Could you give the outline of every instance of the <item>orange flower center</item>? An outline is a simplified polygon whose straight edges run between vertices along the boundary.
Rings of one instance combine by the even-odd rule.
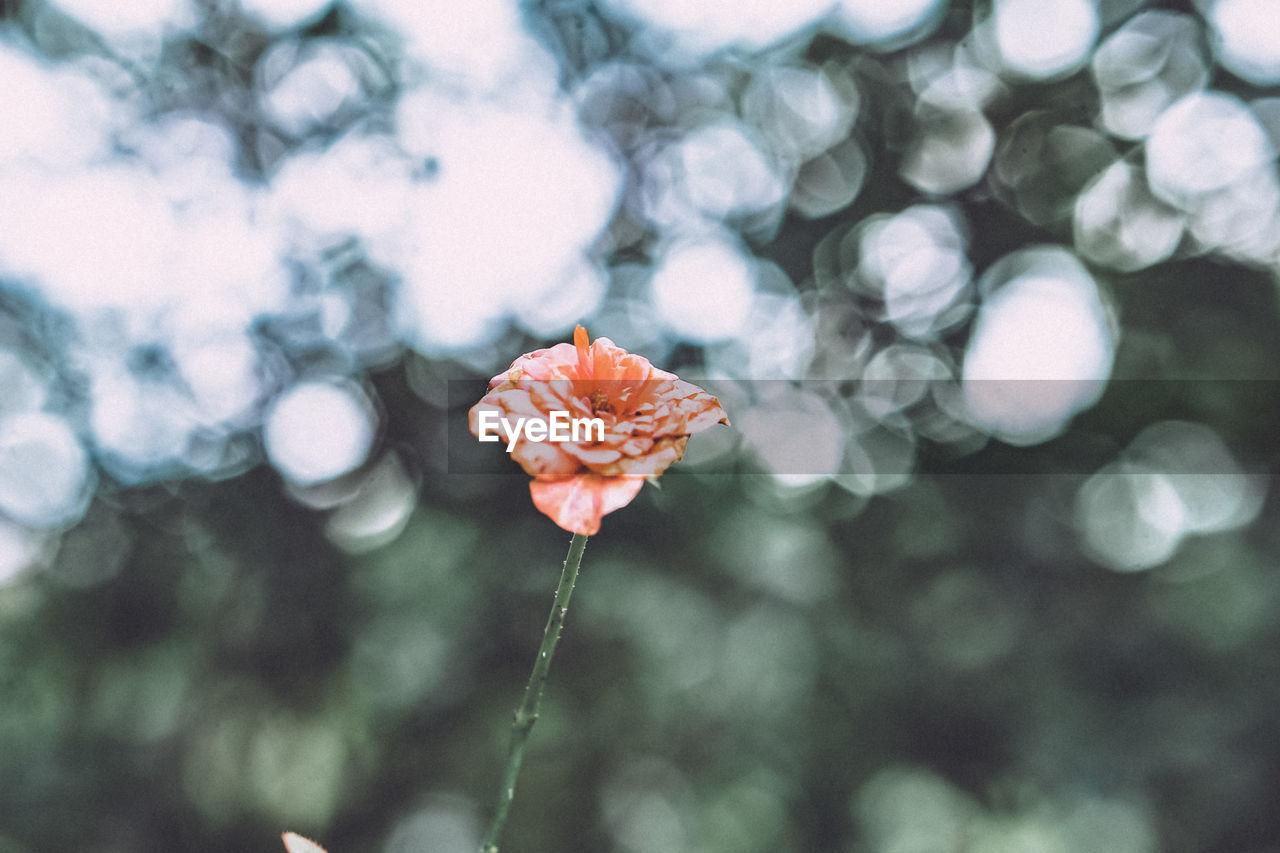
[[[602,411],[611,412],[611,402],[608,396],[604,391],[597,389],[591,394],[590,399],[593,414]]]

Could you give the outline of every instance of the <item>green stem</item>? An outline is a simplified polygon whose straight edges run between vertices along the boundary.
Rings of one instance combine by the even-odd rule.
[[[499,844],[513,798],[527,740],[538,715],[538,707],[553,655],[561,632],[587,540],[587,535],[574,534],[555,595],[553,606],[545,627],[541,644],[521,702],[515,713],[509,750],[496,810],[482,847],[482,853],[498,853]]]

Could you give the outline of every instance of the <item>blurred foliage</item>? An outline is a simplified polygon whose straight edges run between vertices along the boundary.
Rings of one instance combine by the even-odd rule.
[[[1123,329],[1107,391],[1060,435],[1029,447],[925,440],[895,489],[852,487],[837,476],[789,483],[742,464],[729,473],[679,465],[592,539],[509,822],[504,850],[736,853],[1110,850],[1119,853],[1262,853],[1280,846],[1280,647],[1277,497],[1267,490],[1280,436],[1276,288],[1270,269],[1204,245],[1131,270],[1092,266]],[[445,378],[482,378],[543,339],[515,329],[471,351],[419,354],[390,342],[376,309],[339,357],[278,316],[261,333],[290,342],[289,359],[357,363],[390,483],[413,487],[403,519],[341,515],[353,503],[256,462],[209,477],[159,476],[131,484],[104,473],[81,520],[32,545],[31,566],[0,584],[0,853],[277,850],[285,827],[319,839],[334,853],[472,850],[498,781],[508,730],[569,537],[531,508],[524,476],[451,474],[440,460],[459,405],[440,389]],[[1126,140],[1040,138],[1061,123],[1090,128],[1101,98],[1086,68],[1060,77],[1020,83],[987,111],[1005,146],[1049,146],[1005,161],[1002,175],[953,191],[968,227],[961,252],[979,274],[1013,251],[1042,242],[1071,244],[1072,201]],[[756,256],[777,264],[809,308],[833,298],[814,269],[821,240],[870,216],[940,197],[900,174],[918,105],[897,76],[903,52],[864,50],[826,33],[805,42],[805,58],[850,69],[862,102],[851,148],[831,161],[847,182],[770,221],[740,214]],[[140,70],[49,4],[8,0],[0,13],[50,56],[90,54],[119,63],[156,113],[198,105],[218,112],[235,131],[237,168],[256,181],[300,142],[252,107],[253,65],[280,34],[232,15],[201,34],[165,42],[153,70]],[[1116,503],[1091,477],[1129,451],[1152,424],[1173,420],[1206,424],[1228,449],[1227,462],[1180,472],[1227,482],[1225,499],[1182,480]],[[644,65],[635,25],[585,2],[550,0],[522,9],[567,89],[619,54]],[[699,345],[614,320],[621,332],[654,341],[661,367],[708,367]],[[341,2],[292,33],[301,42],[365,32]],[[647,252],[636,210],[622,210],[612,224],[616,267]],[[366,121],[384,120],[395,70],[365,69]],[[55,322],[27,294],[0,293],[15,328]],[[951,3],[934,37],[959,39],[972,23],[970,4]],[[832,365],[857,331],[833,323],[815,333]],[[339,271],[375,306],[384,284],[358,262]],[[932,353],[962,351],[968,326],[930,327]],[[1184,508],[1175,532],[1149,513],[1151,493]],[[1141,3],[1102,3],[1104,39]],[[331,140],[350,118],[339,111],[304,133]],[[1220,72],[1217,88],[1255,98],[1263,89]],[[645,87],[666,74],[672,99],[696,98],[655,61]],[[874,326],[877,347],[918,317]],[[731,79],[754,60],[730,57],[717,72]],[[1212,514],[1228,498],[1241,506],[1234,520]]]

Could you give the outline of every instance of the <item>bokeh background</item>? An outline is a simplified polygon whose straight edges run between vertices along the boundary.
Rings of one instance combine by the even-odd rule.
[[[1134,0],[706,0],[476,0],[470,3],[384,0],[3,0],[0,4],[0,852],[276,851],[283,828],[314,836],[335,853],[474,851],[492,804],[509,730],[569,537],[532,509],[522,473],[475,473],[505,456],[462,431],[464,409],[517,354],[567,338],[576,322],[720,393],[734,423],[694,438],[688,458],[593,537],[512,813],[503,850],[736,853],[1262,853],[1280,850],[1280,536],[1273,483],[1278,437],[1280,213],[1280,17],[1268,0],[1141,3]]]

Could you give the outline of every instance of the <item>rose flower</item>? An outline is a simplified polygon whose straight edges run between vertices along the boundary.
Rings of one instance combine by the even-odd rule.
[[[320,846],[309,840],[292,832],[285,832],[282,837],[288,853],[326,853]]]
[[[553,425],[552,412],[567,412],[570,419],[601,419],[604,430],[588,429],[573,440],[536,441],[517,433],[510,451],[513,458],[535,479],[529,484],[534,505],[563,529],[588,536],[599,531],[602,516],[628,504],[638,493],[646,478],[657,477],[682,457],[689,435],[719,423],[729,423],[717,398],[670,373],[657,369],[646,359],[623,350],[605,337],[590,343],[585,328],[577,326],[573,344],[562,343],[518,357],[506,372],[491,379],[488,392],[469,412],[470,431],[482,438],[481,414],[488,423],[514,424],[519,418]]]

